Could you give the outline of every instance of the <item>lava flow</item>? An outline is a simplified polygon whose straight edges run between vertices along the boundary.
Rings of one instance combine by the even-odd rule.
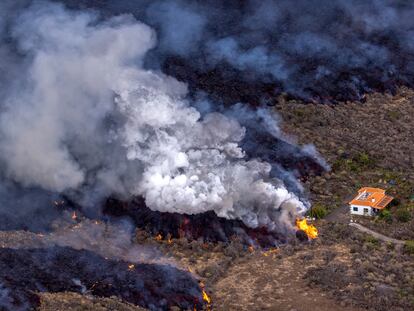
[[[300,219],[296,219],[296,226],[298,230],[301,230],[306,233],[307,237],[310,239],[314,239],[318,237],[318,232],[317,228],[313,225],[312,224],[308,224],[306,219],[305,218],[301,220]]]

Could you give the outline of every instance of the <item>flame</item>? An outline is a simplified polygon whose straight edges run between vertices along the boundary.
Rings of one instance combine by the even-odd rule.
[[[204,290],[202,290],[203,300],[208,304],[210,304],[211,303],[211,299],[208,295]]]
[[[253,251],[255,250],[253,245],[251,245],[248,247],[248,251],[251,253],[255,252]]]
[[[308,238],[313,239],[317,238],[318,236],[318,232],[317,228],[313,225],[312,224],[308,224],[306,219],[305,218],[301,220],[300,219],[296,219],[296,227],[300,230],[304,231],[308,237]]]
[[[156,235],[155,240],[160,241],[161,241],[163,237],[162,236],[160,233]]]
[[[205,291],[204,288],[204,283],[200,282],[200,287],[202,290],[202,296],[203,300],[207,305],[207,309],[205,310],[211,310],[210,305],[211,307],[211,299]]]
[[[263,251],[263,256],[267,257],[271,255],[272,254],[274,254],[278,252],[278,249],[276,248],[270,248],[270,249],[264,252]]]
[[[129,264],[128,267],[129,270],[133,270],[135,267],[135,265],[133,264]]]
[[[77,219],[77,215],[75,211],[74,210],[71,217],[74,221],[75,220]]]

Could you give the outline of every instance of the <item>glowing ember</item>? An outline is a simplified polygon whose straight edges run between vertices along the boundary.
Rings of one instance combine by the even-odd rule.
[[[135,265],[133,264],[129,264],[128,267],[129,270],[133,270],[135,267]]]
[[[303,220],[297,219],[296,220],[296,227],[300,230],[304,231],[308,237],[310,239],[314,239],[318,237],[318,232],[317,228],[313,225],[312,224],[308,224],[306,219],[301,219]]]
[[[160,241],[162,240],[162,235],[161,234],[157,234],[155,238],[155,240]]]
[[[268,250],[264,252],[263,251],[263,256],[267,257],[271,255],[272,254],[273,254],[277,253],[278,249],[276,248],[272,248]]]

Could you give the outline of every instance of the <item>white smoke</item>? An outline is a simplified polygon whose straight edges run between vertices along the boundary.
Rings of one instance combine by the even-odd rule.
[[[265,225],[271,228],[290,223],[292,218],[306,210],[306,206],[278,180],[269,178],[271,165],[257,159],[245,160],[243,151],[239,145],[245,134],[245,129],[235,120],[218,113],[212,113],[202,117],[186,98],[187,89],[186,85],[161,73],[146,70],[143,65],[145,54],[157,44],[153,30],[126,14],[102,22],[95,13],[67,11],[63,6],[46,2],[38,2],[25,10],[13,26],[11,35],[26,58],[27,70],[21,72],[19,86],[9,92],[0,115],[0,155],[8,177],[25,186],[34,186],[57,192],[71,191],[84,192],[83,196],[98,197],[116,194],[125,196],[142,195],[152,210],[193,214],[211,210],[221,217],[243,220],[250,227]]]

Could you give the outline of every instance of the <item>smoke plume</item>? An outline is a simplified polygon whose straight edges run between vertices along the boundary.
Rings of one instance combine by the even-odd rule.
[[[224,113],[207,110],[201,113],[195,108],[198,104],[188,97],[187,85],[147,64],[146,57],[155,49],[174,49],[177,54],[187,53],[192,47],[186,40],[192,37],[195,45],[206,22],[190,12],[179,12],[183,19],[193,21],[197,25],[190,30],[183,28],[173,37],[162,34],[158,44],[155,31],[128,13],[104,18],[97,11],[67,9],[63,5],[44,1],[23,1],[14,7],[2,3],[2,8],[11,12],[5,19],[2,31],[3,41],[7,43],[4,54],[17,55],[13,61],[2,65],[1,69],[15,79],[1,88],[0,134],[0,157],[2,169],[2,187],[17,187],[26,195],[29,190],[51,193],[63,193],[88,209],[98,209],[98,202],[111,195],[122,197],[143,196],[149,208],[160,211],[194,214],[212,210],[221,217],[240,219],[251,227],[289,227],[293,217],[304,212],[308,203],[287,189],[283,181],[289,173],[280,169],[280,174],[271,173],[273,165],[256,158],[247,158],[242,146],[247,130],[239,122],[243,114],[260,115],[264,129],[276,137],[281,135],[270,111],[244,112],[237,113],[237,109]],[[164,8],[159,10],[169,15],[171,2]],[[148,8],[148,16],[157,8],[157,3]],[[252,117],[243,117],[252,124]]]
[[[220,1],[216,0],[198,1],[180,0],[158,1],[83,1],[63,0],[74,7],[85,6],[95,6],[107,14],[118,12],[131,12],[158,31],[160,42],[156,49],[157,56],[151,59],[152,65],[171,67],[171,57],[180,59],[186,66],[199,73],[207,73],[212,76],[222,73],[218,77],[233,81],[243,81],[249,83],[269,83],[275,93],[285,92],[293,96],[314,101],[361,99],[365,93],[375,91],[394,91],[398,85],[404,84],[412,86],[414,74],[413,3],[409,1],[371,0],[364,1],[356,0],[266,0]],[[182,78],[187,80],[195,77],[187,70]]]

